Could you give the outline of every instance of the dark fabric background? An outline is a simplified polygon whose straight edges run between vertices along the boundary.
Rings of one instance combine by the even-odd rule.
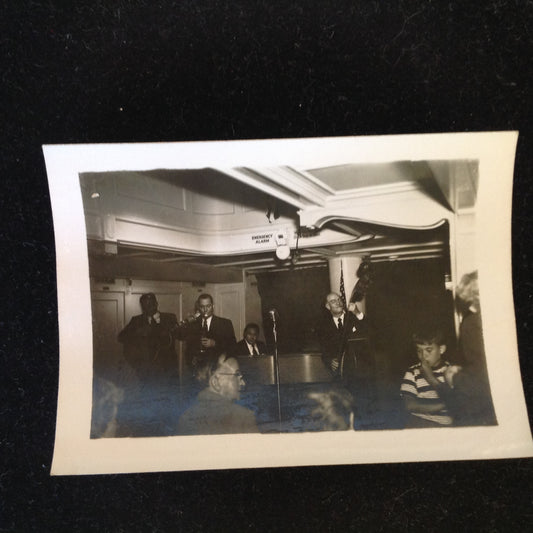
[[[138,531],[292,530],[301,531],[418,531],[422,530],[521,531],[531,520],[531,460],[447,462],[51,478],[49,474],[53,447],[58,371],[58,346],[53,227],[41,144],[46,143],[173,141],[415,133],[520,129],[515,174],[513,226],[513,269],[520,361],[529,409],[532,398],[531,324],[532,124],[531,57],[533,12],[531,2],[503,0],[476,3],[418,0],[393,2],[332,0],[326,1],[185,0],[178,2],[97,0],[74,2],[20,0],[2,3],[0,20],[1,64],[0,107],[2,142],[0,203],[2,254],[0,265],[4,304],[1,309],[1,531]]]
[[[272,320],[269,310],[276,309],[275,313],[278,353],[300,353],[307,350],[318,350],[318,343],[313,330],[315,323],[324,307],[324,298],[330,289],[328,269],[324,268],[310,268],[297,271],[273,272],[257,274],[258,290],[261,299],[264,322],[264,335],[268,346],[273,347],[274,343]]]
[[[373,282],[367,293],[367,315],[372,324],[373,336],[377,352],[384,355],[388,366],[387,379],[397,379],[396,390],[400,387],[400,381],[408,367],[417,362],[416,355],[413,350],[412,333],[428,322],[437,323],[445,336],[447,349],[445,358],[458,364],[455,352],[455,327],[453,321],[454,304],[450,293],[444,289],[442,281],[444,277],[444,266],[442,260],[435,260],[384,262],[373,264]]]

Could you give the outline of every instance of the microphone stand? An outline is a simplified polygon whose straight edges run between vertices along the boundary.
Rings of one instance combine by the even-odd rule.
[[[186,328],[200,317],[203,315],[197,310],[193,315],[189,315],[184,319],[177,323],[171,328],[170,333],[172,339],[179,338],[178,333],[181,328]],[[182,387],[184,383],[183,366],[183,354],[180,347],[178,361],[180,390],[180,395],[183,394],[183,389]]]
[[[281,416],[280,386],[279,367],[278,345],[277,340],[277,330],[276,325],[275,310],[270,312],[272,319],[273,324],[272,329],[274,341],[274,363],[275,377],[275,381],[277,388],[278,417],[279,423],[279,430],[281,434],[282,421]]]

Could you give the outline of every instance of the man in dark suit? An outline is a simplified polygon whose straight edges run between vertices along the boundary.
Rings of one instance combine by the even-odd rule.
[[[159,312],[157,297],[152,293],[147,293],[140,296],[141,315],[133,316],[129,323],[118,335],[118,341],[124,345],[124,357],[138,377],[138,382],[125,377],[124,398],[117,411],[117,436],[149,436],[168,435],[173,429],[175,417],[171,402],[161,400],[171,398],[178,384],[178,363],[173,332],[177,324],[176,314]]]
[[[266,354],[266,344],[258,339],[260,329],[258,325],[254,323],[247,323],[243,332],[243,339],[238,342],[237,343],[232,351],[233,356],[245,356],[254,357]]]
[[[231,351],[236,343],[235,333],[231,320],[214,315],[213,299],[211,295],[204,293],[198,297],[196,306],[200,314],[196,319],[191,322],[182,323],[175,329],[175,334],[178,339],[186,341],[185,360],[194,374],[197,369],[205,367],[205,364],[216,360],[220,354]]]
[[[332,292],[327,295],[325,303],[325,307],[328,311],[318,322],[315,327],[315,332],[318,338],[320,345],[322,354],[322,358],[327,368],[335,375],[339,375],[343,369],[341,367],[343,355],[349,341],[365,338],[367,337],[367,328],[364,315],[358,308],[356,304],[352,304],[354,310],[348,311],[345,310],[341,297],[336,293]]]
[[[375,388],[375,376],[374,361],[369,340],[367,320],[355,303],[350,303],[347,311],[339,294],[332,292],[326,296],[325,307],[328,311],[316,325],[315,332],[320,343],[323,361],[334,377],[340,381],[353,397],[354,401],[355,423],[358,428],[367,428],[372,427],[376,399]]]
[[[129,323],[118,335],[118,341],[124,345],[124,356],[126,360],[135,371],[140,380],[145,381],[152,378],[165,377],[172,377],[177,374],[177,358],[174,345],[174,338],[172,332],[177,323],[176,315],[171,313],[164,313],[159,311],[156,296],[152,293],[145,293],[140,298],[142,314],[133,316]]]

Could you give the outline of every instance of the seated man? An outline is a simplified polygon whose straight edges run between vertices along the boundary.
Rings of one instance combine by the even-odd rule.
[[[232,351],[232,355],[237,356],[246,356],[253,357],[266,354],[266,346],[264,342],[256,340],[258,339],[260,329],[258,325],[254,323],[248,323],[245,327],[243,334],[243,339],[236,344]]]
[[[250,410],[233,402],[240,399],[240,393],[245,385],[243,377],[239,370],[239,365],[236,359],[229,357],[225,354],[221,354],[209,370],[207,381],[207,387],[200,392],[195,403],[181,415],[178,425],[178,435],[194,435],[240,433],[247,433],[258,432],[254,413]]]

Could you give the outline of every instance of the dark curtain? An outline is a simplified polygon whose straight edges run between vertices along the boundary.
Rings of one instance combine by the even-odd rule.
[[[376,427],[391,428],[403,428],[403,418],[405,414],[399,393],[402,378],[408,367],[418,361],[412,341],[412,334],[421,325],[432,323],[438,325],[446,337],[447,343],[447,352],[443,358],[454,362],[456,340],[455,336],[453,298],[451,292],[445,290],[446,258],[373,263],[373,281],[366,295],[366,314],[371,326],[376,378],[376,386],[379,402]]]
[[[276,319],[276,325],[279,353],[300,353],[306,351],[317,351],[318,347],[313,331],[313,327],[320,313],[324,303],[325,297],[329,291],[329,278],[328,269],[321,267],[282,272],[269,272],[256,275],[258,284],[258,289],[261,299],[266,341],[269,346],[274,346],[272,322],[268,310],[275,308],[277,312]]]
[[[372,283],[366,296],[366,313],[372,328],[372,334],[377,355],[383,362],[382,367],[383,377],[398,377],[408,366],[417,361],[411,342],[411,335],[420,323],[434,322],[439,324],[447,337],[448,352],[445,357],[454,360],[456,345],[452,294],[443,287],[447,263],[442,259],[420,260],[373,263]],[[328,268],[311,268],[300,270],[257,274],[258,290],[260,295],[267,344],[273,345],[272,322],[269,309],[276,309],[276,324],[279,353],[295,353],[319,350],[312,328],[324,310],[324,299],[330,290]]]
[[[445,275],[445,261],[441,259],[420,260],[374,263],[373,268],[373,282],[367,294],[366,307],[367,316],[371,322],[376,350],[386,362],[386,372],[399,378],[410,364],[417,362],[411,339],[412,334],[420,325],[431,323],[438,325],[446,336],[447,344],[447,352],[445,358],[454,360],[456,340],[454,325],[454,310],[452,293],[445,289],[444,281]]]

